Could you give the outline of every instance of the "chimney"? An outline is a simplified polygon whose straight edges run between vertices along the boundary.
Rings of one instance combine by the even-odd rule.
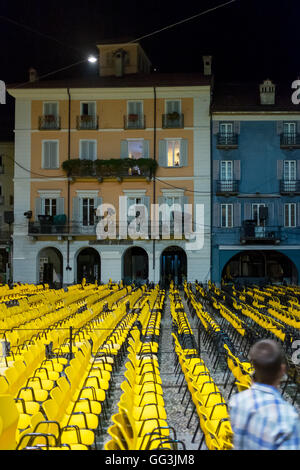
[[[265,79],[263,83],[259,85],[260,99],[260,103],[263,105],[274,105],[275,103],[275,91],[276,85],[272,83],[273,82],[269,79]]]
[[[29,81],[32,82],[36,81],[38,80],[38,76],[37,71],[35,68],[31,67],[29,70]]]
[[[204,71],[204,75],[211,75],[212,71],[212,56],[208,55],[210,56],[203,56]]]
[[[114,64],[115,76],[118,77],[123,77],[124,74],[125,62],[126,51],[123,49],[117,49],[119,50],[115,51],[113,55],[114,59]]]

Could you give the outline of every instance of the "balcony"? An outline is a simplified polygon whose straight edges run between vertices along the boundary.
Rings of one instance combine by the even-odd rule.
[[[95,224],[91,225],[84,225],[80,222],[76,222],[61,224],[57,224],[53,223],[53,218],[49,216],[48,220],[43,219],[38,222],[29,222],[28,227],[28,235],[33,238],[49,236],[62,238],[63,237],[80,237],[84,236],[95,239],[98,243],[109,244],[117,244],[121,241],[126,242],[133,240],[128,233],[129,225],[133,221],[134,217],[128,217],[128,223],[124,222],[123,225],[116,223],[115,237],[108,236],[107,238],[100,239],[96,237],[96,229],[97,225],[100,220],[100,217],[95,217]],[[171,220],[169,224],[164,224],[160,221],[158,226],[151,226],[150,215],[149,216],[149,224],[142,228],[137,228],[137,232],[141,231],[141,238],[149,240],[156,239],[178,239],[186,240],[183,222],[180,233],[180,227],[174,225],[174,224]],[[146,234],[149,238],[144,238]],[[123,235],[127,233],[127,237]]]
[[[144,115],[136,114],[128,114],[124,116],[124,129],[127,130],[134,129],[132,130],[141,129],[145,129],[145,117]]]
[[[184,115],[180,113],[176,112],[172,112],[174,113],[163,114],[162,117],[162,128],[167,129],[184,128]]]
[[[51,115],[44,115],[39,117],[39,130],[60,130],[61,126],[60,118],[59,116]]]
[[[238,135],[234,133],[218,133],[217,136],[217,148],[222,149],[234,149],[238,148]]]
[[[296,133],[282,133],[280,136],[280,147],[286,149],[295,149],[300,148],[300,134]]]
[[[77,130],[97,130],[98,128],[98,116],[90,115],[81,115],[76,117],[76,124]]]
[[[238,194],[239,186],[239,181],[235,180],[221,180],[217,181],[216,195],[223,196],[227,196],[236,195]]]
[[[244,221],[243,225],[240,232],[240,244],[279,244],[281,241],[281,227],[277,226],[257,226],[254,221]]]
[[[299,194],[300,194],[300,181],[298,180],[281,180],[280,183],[280,194],[284,195]]]
[[[105,178],[115,178],[121,181],[123,178],[138,179],[151,179],[155,172],[158,163],[154,160],[149,158],[143,158],[136,160],[127,158],[129,159],[111,159],[107,160],[101,159],[93,161],[92,160],[74,159],[67,160],[63,163],[62,167],[69,177],[74,178],[95,178],[101,181]]]

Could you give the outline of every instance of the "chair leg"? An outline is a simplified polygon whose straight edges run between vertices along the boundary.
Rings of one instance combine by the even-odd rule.
[[[199,445],[198,450],[200,450],[204,441],[205,438],[205,434],[203,432],[203,435]]]
[[[192,418],[195,412],[195,406],[194,408],[189,419],[187,426],[187,428],[189,428]]]
[[[198,422],[192,439],[191,442],[194,443],[196,436],[200,428],[200,426]]]

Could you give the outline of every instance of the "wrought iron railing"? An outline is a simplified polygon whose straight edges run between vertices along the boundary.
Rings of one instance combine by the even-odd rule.
[[[238,135],[235,133],[218,133],[217,138],[217,147],[220,148],[236,148],[238,145]]]
[[[52,115],[44,115],[39,117],[39,130],[59,130],[61,127],[61,121],[60,116]]]
[[[240,232],[240,241],[242,244],[249,243],[276,244],[279,244],[281,241],[281,226],[258,226],[254,223],[252,224],[242,225]]]
[[[170,113],[166,114],[162,114],[162,127],[165,128],[184,128],[184,114],[180,113]]]
[[[239,190],[239,181],[237,180],[218,180],[217,183],[216,194],[237,194]]]
[[[77,130],[97,130],[98,128],[98,116],[90,115],[81,115],[76,117],[78,118],[76,119],[77,123]]]
[[[281,180],[280,183],[280,193],[283,194],[297,193],[300,194],[300,181],[298,180]]]

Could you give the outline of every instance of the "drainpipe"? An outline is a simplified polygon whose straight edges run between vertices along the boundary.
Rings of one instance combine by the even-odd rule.
[[[70,90],[71,89],[67,88],[68,98],[68,160],[70,160],[71,156],[70,157],[71,141],[71,99]],[[70,228],[70,179],[68,176],[67,187],[67,211],[68,229],[67,231],[69,234]],[[67,243],[67,262],[66,269],[67,271],[71,271],[72,269],[69,264],[70,260],[70,241],[68,236]]]
[[[212,260],[213,256],[213,242],[214,238],[213,233],[213,195],[214,197],[213,190],[213,173],[212,175],[213,169],[213,131],[212,126],[213,128],[211,107],[213,96],[213,92],[211,89],[210,96],[211,94],[210,99],[211,100],[210,105],[210,220],[211,239],[210,248],[210,279],[212,282],[212,268],[213,264]],[[219,256],[219,249],[218,251],[218,258]]]
[[[157,101],[156,92],[156,88],[154,85],[153,89],[154,95],[154,130],[153,134],[154,142],[153,159],[156,160],[156,111]],[[157,240],[153,239],[153,264],[154,280],[154,284],[156,280],[155,277],[155,269],[156,265],[155,258],[156,245],[156,241]],[[156,202],[156,180],[154,176],[153,181],[153,204],[157,203]]]

